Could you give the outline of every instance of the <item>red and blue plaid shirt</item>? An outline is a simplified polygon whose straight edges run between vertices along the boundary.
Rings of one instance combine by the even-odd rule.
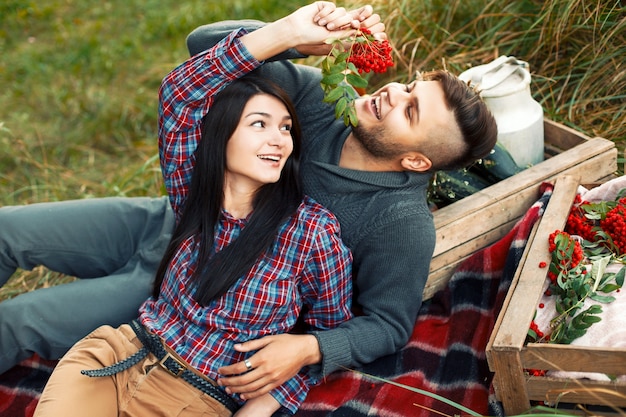
[[[351,282],[351,254],[340,239],[339,223],[333,215],[307,196],[290,220],[281,226],[274,246],[242,277],[222,296],[203,308],[195,301],[190,280],[197,262],[198,239],[190,237],[179,247],[166,272],[158,299],[149,299],[140,307],[140,319],[145,326],[163,338],[166,344],[199,371],[216,380],[219,367],[242,361],[247,355],[234,351],[233,344],[269,335],[290,332],[302,311],[304,321],[313,329],[329,329],[350,318]],[[248,72],[260,64],[252,58],[237,39],[244,31],[237,31],[209,50],[190,59],[167,76],[162,85],[160,98],[160,145],[162,169],[173,207],[179,212],[185,200],[194,164],[193,153],[200,139],[200,125],[212,102],[212,96],[232,80]],[[318,383],[303,369],[299,374],[271,392],[280,404],[294,413],[306,396],[309,385]],[[216,231],[214,250],[219,251],[237,238],[247,219],[236,219],[224,210]]]

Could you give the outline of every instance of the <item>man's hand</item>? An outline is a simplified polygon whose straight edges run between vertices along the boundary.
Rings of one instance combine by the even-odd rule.
[[[263,338],[246,342],[235,346],[236,350],[240,352],[258,351],[246,361],[252,366],[249,371],[244,361],[218,369],[218,371],[223,377],[218,378],[218,384],[225,387],[229,394],[237,393],[241,394],[241,398],[247,400],[261,396],[280,385],[297,374],[302,367],[321,362],[321,355],[317,339],[312,335],[300,335],[284,334],[280,335],[268,336]]]

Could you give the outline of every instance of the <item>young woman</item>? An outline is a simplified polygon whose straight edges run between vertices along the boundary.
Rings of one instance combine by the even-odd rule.
[[[281,407],[290,414],[296,411],[315,379],[305,370],[267,394],[248,401],[227,394],[215,382],[220,367],[244,360],[249,371],[256,367],[233,345],[266,335],[290,332],[301,315],[305,329],[329,329],[350,318],[351,280],[351,255],[340,239],[338,222],[330,212],[301,193],[298,171],[300,132],[294,109],[287,95],[272,83],[249,75],[212,89],[198,79],[211,75],[198,69],[193,58],[164,80],[164,86],[179,87],[177,73],[195,67],[199,74],[186,72],[185,83],[195,80],[203,87],[186,101],[183,93],[168,95],[164,87],[161,92],[161,132],[195,131],[199,122],[201,135],[191,149],[183,134],[161,135],[161,163],[178,223],[156,277],[153,296],[141,306],[137,320],[116,329],[104,325],[79,342],[59,362],[44,391],[34,416],[139,416],[148,415],[185,416],[270,416]],[[168,114],[178,114],[177,120],[194,120],[188,123],[168,123]],[[175,175],[181,168],[192,175]],[[193,111],[196,118],[181,117]]]

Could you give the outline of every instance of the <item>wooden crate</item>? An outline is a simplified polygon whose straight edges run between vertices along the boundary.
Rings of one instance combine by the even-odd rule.
[[[593,381],[584,379],[559,378],[527,375],[523,369],[559,370],[573,372],[596,372],[619,375],[626,375],[626,350],[622,349],[534,343],[524,344],[527,332],[542,294],[547,270],[539,267],[540,262],[551,263],[548,248],[548,235],[556,230],[563,230],[579,184],[578,176],[563,176],[556,179],[554,191],[546,210],[533,231],[496,323],[486,350],[490,369],[494,374],[494,386],[497,398],[502,402],[506,415],[519,414],[529,409],[531,400],[562,404],[566,403],[626,407],[626,383]]]
[[[434,218],[437,239],[428,279],[424,292],[424,299],[431,298],[434,293],[445,286],[458,264],[475,252],[501,239],[526,212],[539,196],[539,187],[542,182],[550,180],[561,174],[570,174],[577,175],[583,183],[594,183],[611,176],[617,171],[617,150],[614,143],[602,138],[590,138],[574,130],[546,119],[544,126],[546,160],[490,187],[434,212]]]

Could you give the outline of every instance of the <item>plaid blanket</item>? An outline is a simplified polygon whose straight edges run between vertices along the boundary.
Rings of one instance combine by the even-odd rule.
[[[384,357],[356,371],[348,370],[334,373],[322,384],[312,389],[297,416],[306,417],[332,416],[336,417],[397,416],[470,415],[470,410],[481,415],[499,416],[504,414],[493,394],[491,382],[493,376],[488,367],[485,352],[486,345],[533,226],[542,214],[552,192],[552,185],[544,184],[541,197],[507,235],[494,244],[474,254],[460,265],[446,287],[423,305],[409,343],[396,354]],[[40,393],[56,362],[33,357],[0,376],[0,417],[31,417]],[[460,409],[443,401],[441,397],[464,407]]]

